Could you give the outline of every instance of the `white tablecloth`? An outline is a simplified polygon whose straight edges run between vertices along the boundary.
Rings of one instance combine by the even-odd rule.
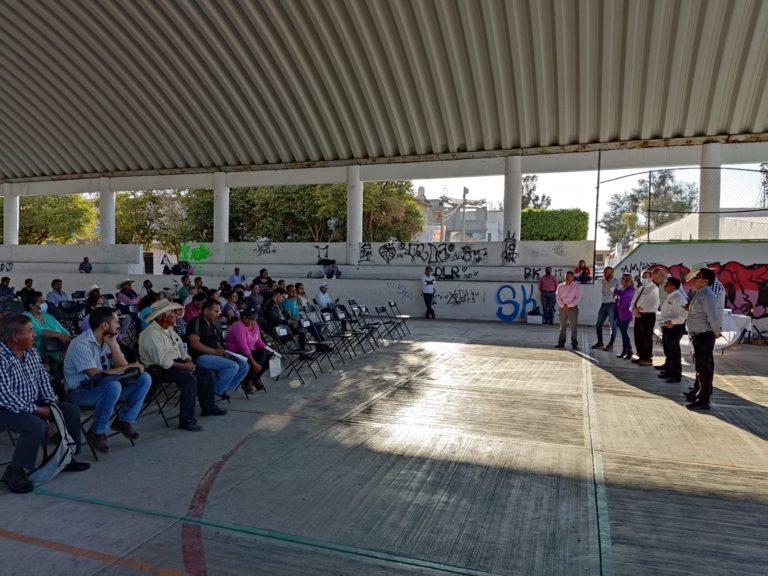
[[[727,348],[736,343],[744,330],[751,331],[751,319],[749,316],[732,314],[730,309],[725,309],[723,317],[723,324],[721,336],[715,341],[715,350]],[[684,335],[680,342],[681,350],[685,353],[690,352],[691,346],[688,335]],[[661,326],[657,325],[655,329],[655,333],[660,339],[662,334]]]

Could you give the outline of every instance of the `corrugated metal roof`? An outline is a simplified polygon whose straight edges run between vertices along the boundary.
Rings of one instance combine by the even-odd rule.
[[[768,132],[768,2],[759,0],[414,0],[108,1],[0,0],[0,177],[5,179],[360,160],[651,139]]]

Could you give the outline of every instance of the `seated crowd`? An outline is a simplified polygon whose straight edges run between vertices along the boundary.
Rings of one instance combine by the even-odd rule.
[[[74,308],[61,280],[54,280],[46,297],[33,287],[33,279],[26,279],[24,288],[15,294],[7,277],[0,280],[0,297],[18,298],[24,306],[23,314],[6,308],[0,323],[0,430],[16,434],[14,455],[2,478],[12,492],[28,492],[34,488],[28,476],[34,468],[39,448],[46,441],[51,404],[56,403],[65,417],[66,425],[80,452],[80,410],[93,411],[85,438],[92,449],[104,454],[109,452],[109,436],[121,434],[133,442],[140,437],[135,425],[139,416],[156,398],[166,384],[179,391],[179,428],[186,431],[202,431],[194,410],[197,402],[202,417],[226,415],[227,410],[218,406],[216,399],[229,400],[231,392],[241,386],[246,394],[265,389],[261,380],[273,355],[281,356],[277,349],[304,357],[316,349],[329,350],[323,331],[306,317],[307,307],[325,312],[334,310],[339,303],[328,294],[328,284],[322,283],[312,306],[301,282],[293,285],[273,281],[265,269],[249,284],[237,268],[231,279],[239,283],[222,282],[218,287],[206,288],[201,277],[182,276],[180,290],[169,296],[154,291],[151,281],[145,281],[141,294],[136,292],[130,279],[119,282],[115,296],[102,294],[100,285],[91,285]],[[90,465],[74,460],[63,470],[83,471]],[[288,327],[285,335],[277,328]]]

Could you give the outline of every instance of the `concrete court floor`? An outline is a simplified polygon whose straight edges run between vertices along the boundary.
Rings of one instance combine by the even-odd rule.
[[[592,329],[582,329],[582,351],[553,350],[554,330],[548,327],[472,322],[412,321],[413,336],[382,349],[302,387],[278,381],[248,402],[238,393],[226,417],[204,420],[207,430],[199,435],[165,428],[158,414],[147,416],[137,423],[142,436],[134,448],[121,438],[111,439],[112,451],[86,473],[62,475],[36,493],[19,496],[0,488],[0,574],[88,575],[177,574],[375,575],[426,574],[767,574],[768,561],[768,347],[744,346],[717,357],[717,389],[711,413],[690,413],[682,407],[681,385],[667,385],[650,369],[637,367],[606,352],[591,353]],[[0,461],[7,461],[11,447],[3,434]]]

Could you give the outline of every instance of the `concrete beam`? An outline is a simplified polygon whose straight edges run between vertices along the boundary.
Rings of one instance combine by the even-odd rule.
[[[351,264],[357,264],[359,255],[359,247],[362,242],[363,232],[363,184],[360,178],[360,170],[359,166],[349,166],[347,169],[347,232],[346,236],[347,250],[347,262]]]
[[[3,232],[4,245],[8,246],[13,245],[18,245],[19,241],[19,209],[20,203],[18,195],[11,191],[11,187],[7,184],[2,184],[3,208],[4,223]]]
[[[229,201],[229,189],[226,184],[226,175],[222,172],[218,172],[214,174],[214,214],[213,231],[215,251],[214,252],[214,261],[219,262],[224,262],[226,257],[226,245],[229,240],[229,214],[230,210]]]
[[[502,237],[506,238],[513,237],[520,241],[521,235],[521,210],[522,188],[522,180],[521,157],[506,157],[505,162],[504,205]]]
[[[116,192],[111,188],[109,179],[101,178],[99,185],[99,211],[100,233],[100,241],[102,245],[114,245],[116,242]]]
[[[698,235],[698,240],[719,240],[719,229],[720,217],[716,212],[720,209],[721,159],[721,144],[707,144],[701,147],[701,159],[700,182],[699,188],[700,194],[699,204]]]

